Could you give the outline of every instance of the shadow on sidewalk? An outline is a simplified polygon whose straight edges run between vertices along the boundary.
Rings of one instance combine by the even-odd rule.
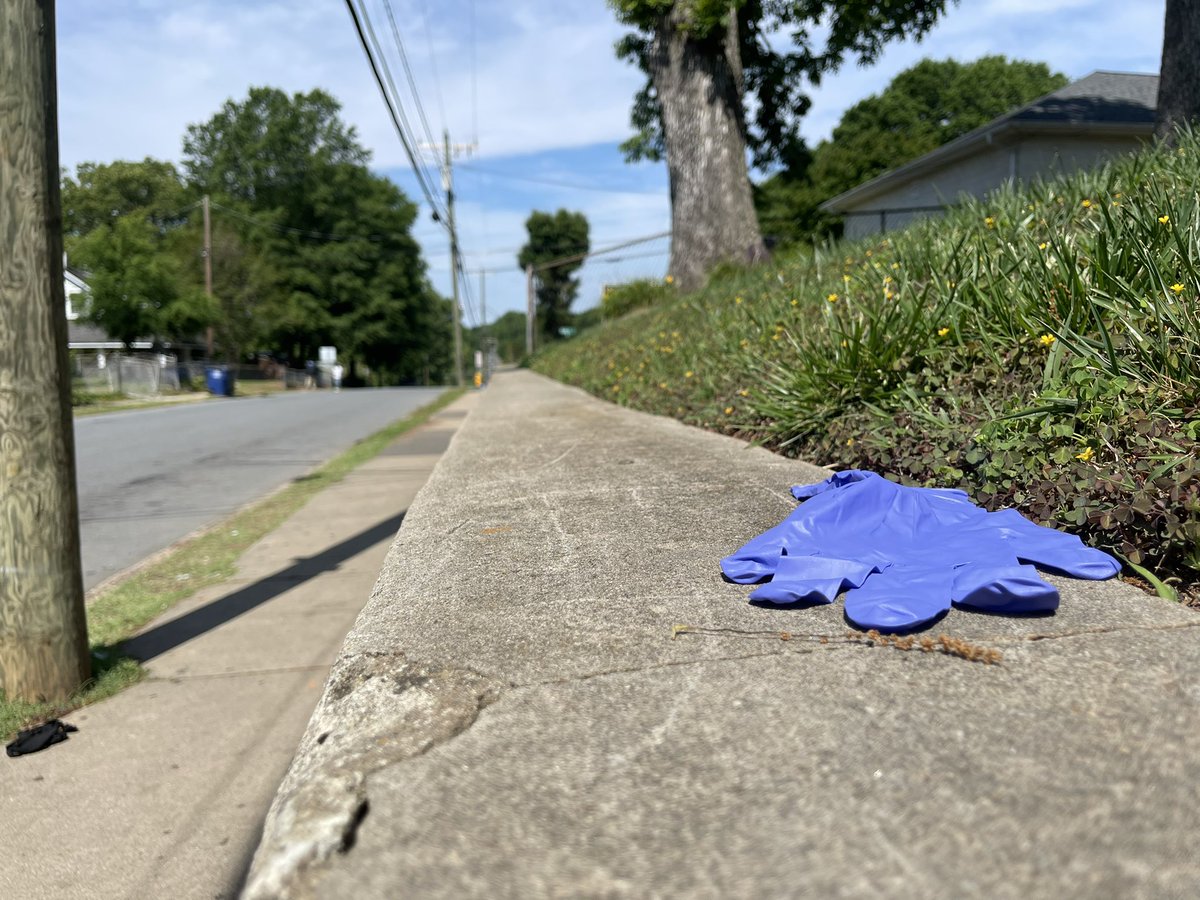
[[[405,513],[401,512],[313,556],[299,559],[292,565],[132,638],[121,645],[123,652],[141,662],[146,662],[251,610],[304,582],[339,568],[342,563],[383,540],[393,537],[403,521]]]

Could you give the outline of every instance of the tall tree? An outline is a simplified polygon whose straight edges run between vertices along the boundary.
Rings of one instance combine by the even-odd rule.
[[[535,267],[537,279],[537,322],[544,339],[555,340],[561,337],[563,328],[570,325],[570,306],[578,294],[579,282],[573,276],[583,263],[582,258],[543,269],[537,268],[551,261],[574,257],[581,257],[589,251],[589,227],[585,214],[561,209],[554,214],[538,211],[533,212],[525,223],[529,238],[517,257],[518,266],[522,269],[531,264]]]
[[[1156,118],[1156,136],[1170,142],[1177,127],[1183,123],[1200,121],[1200,61],[1195,50],[1200,44],[1200,3],[1195,0],[1166,0],[1163,44]]]
[[[136,338],[182,339],[198,333],[211,319],[212,311],[199,289],[200,281],[187,277],[186,257],[195,256],[200,247],[199,237],[188,229],[189,196],[173,164],[148,158],[140,162],[120,161],[105,164],[83,163],[62,184],[64,239],[69,258],[88,271],[91,291],[86,318],[104,327],[110,335],[128,344]]]
[[[874,60],[889,39],[925,34],[946,6],[946,0],[611,0],[619,19],[637,30],[618,43],[617,54],[638,64],[649,78],[635,99],[632,118],[637,134],[625,147],[630,158],[667,158],[672,208],[671,273],[684,290],[700,287],[709,268],[721,260],[754,260],[766,254],[753,207],[746,157],[748,149],[759,168],[778,163],[797,165],[806,152],[796,129],[810,102],[802,92],[804,81],[815,84],[849,55],[864,64]],[[791,46],[787,52],[775,51],[769,38],[786,31]],[[817,33],[827,35],[822,46],[814,39]]]
[[[988,56],[970,62],[924,60],[897,75],[882,92],[860,101],[846,110],[830,138],[815,150],[811,163],[798,173],[785,170],[756,189],[756,200],[765,231],[791,239],[807,237],[831,225],[816,209],[820,203],[871,178],[919,156],[1068,83],[1066,76],[1051,72],[1047,64]]]
[[[184,169],[194,190],[214,195],[218,217],[240,222],[241,247],[253,246],[270,264],[253,269],[234,259],[243,312],[252,303],[263,326],[262,338],[297,361],[315,357],[319,345],[335,344],[341,355],[395,381],[440,380],[450,359],[443,342],[451,319],[428,282],[419,247],[410,234],[418,209],[392,182],[368,172],[369,153],[358,144],[354,129],[341,122],[339,103],[322,90],[290,95],[274,88],[255,88],[240,102],[229,100],[209,122],[190,126],[184,144]],[[219,285],[223,262],[219,244],[214,246],[214,275]]]

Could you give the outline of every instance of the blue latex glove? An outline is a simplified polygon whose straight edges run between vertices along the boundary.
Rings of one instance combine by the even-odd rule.
[[[794,497],[806,500],[779,525],[753,539],[721,562],[726,577],[740,583],[767,582],[750,595],[751,599],[780,603],[830,603],[845,589],[847,617],[858,626],[892,632],[918,628],[946,612],[952,604],[998,613],[1029,613],[1055,610],[1059,601],[1058,591],[1040,578],[1035,567],[1093,581],[1113,577],[1121,565],[1106,553],[1086,546],[1076,537],[1031,523],[1013,509],[992,513],[975,506],[961,490],[902,487],[870,472],[849,469],[818,484],[792,488]]]

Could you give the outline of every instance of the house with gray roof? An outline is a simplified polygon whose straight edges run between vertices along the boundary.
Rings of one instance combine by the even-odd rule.
[[[1158,86],[1158,75],[1097,71],[823,203],[821,210],[844,218],[844,236],[853,239],[902,227],[921,217],[937,215],[964,195],[980,198],[1007,182],[1052,176],[1099,165],[1113,157],[1137,150],[1153,137]]]
[[[113,338],[100,326],[82,321],[86,312],[90,290],[83,273],[67,266],[64,253],[64,291],[66,302],[66,315],[68,327],[68,348],[72,350],[117,350],[126,349],[123,342]],[[132,343],[129,349],[138,350],[147,350],[153,346],[153,342],[146,338],[140,338]]]

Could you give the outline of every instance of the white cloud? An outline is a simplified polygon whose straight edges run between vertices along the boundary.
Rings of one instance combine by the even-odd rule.
[[[177,159],[185,125],[208,119],[227,98],[241,99],[251,85],[274,85],[293,92],[322,86],[344,103],[344,113],[382,168],[407,164],[345,9],[339,3],[283,2],[240,4],[209,1],[181,7],[118,2],[81,2],[59,18],[59,61],[61,152],[64,163],[152,156]],[[427,35],[423,2],[393,4],[427,117],[438,141],[446,125],[456,141],[468,141],[478,122],[481,155],[499,156],[621,140],[628,134],[629,100],[641,81],[638,72],[614,59],[613,44],[622,30],[602,3],[565,14],[561,4],[543,1],[489,8],[480,18],[473,93],[469,30],[463,3],[442,5]],[[387,16],[377,0],[368,4],[376,33],[388,51],[393,78],[407,94],[403,70],[394,49]],[[410,100],[405,102],[415,128],[418,120]],[[478,115],[473,114],[472,93],[477,97]]]

